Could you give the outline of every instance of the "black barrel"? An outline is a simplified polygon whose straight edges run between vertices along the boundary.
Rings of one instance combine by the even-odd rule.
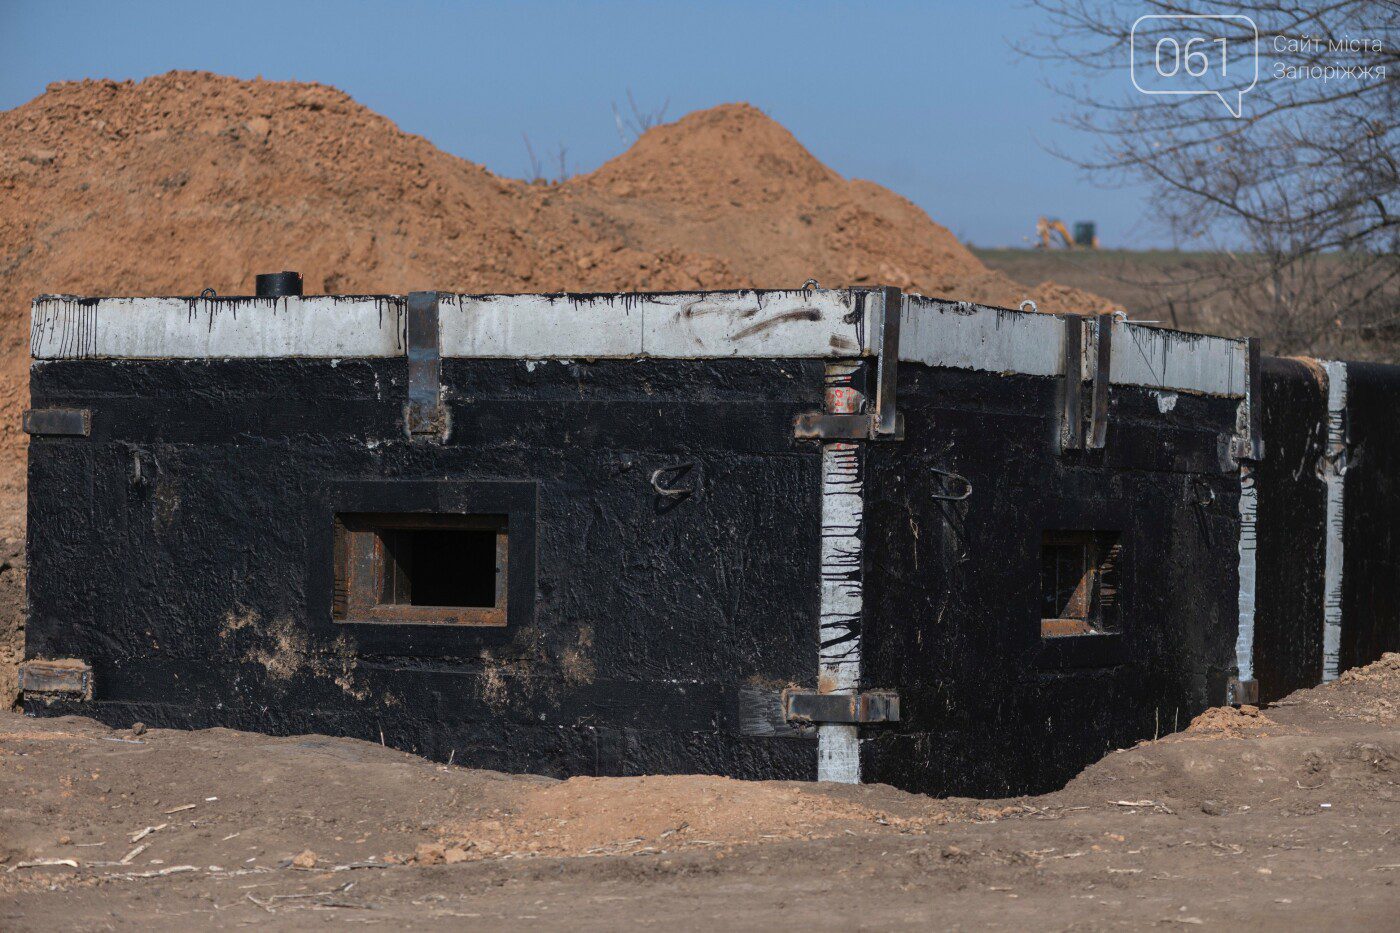
[[[260,274],[256,275],[256,297],[274,297],[301,296],[303,292],[303,278],[301,273],[293,271],[284,271],[275,273]]]

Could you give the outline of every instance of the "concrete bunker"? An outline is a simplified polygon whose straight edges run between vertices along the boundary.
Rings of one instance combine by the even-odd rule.
[[[1247,696],[1239,671],[1242,468],[1261,456],[1257,344],[1098,318],[1021,312],[901,294],[893,288],[582,295],[299,296],[168,298],[38,298],[33,309],[29,490],[29,659],[72,659],[84,672],[81,693],[51,683],[25,693],[32,714],[80,712],[111,722],[351,735],[478,767],[562,775],[708,772],[739,777],[879,781],[926,792],[990,795],[1051,789],[1109,749],[1171,730],[1208,706]]]

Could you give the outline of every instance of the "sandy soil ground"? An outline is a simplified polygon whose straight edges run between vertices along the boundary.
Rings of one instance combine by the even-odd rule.
[[[743,782],[703,776],[553,780],[444,766],[363,742],[314,736],[272,738],[229,731],[114,731],[85,719],[0,717],[0,926],[6,930],[229,927],[299,928],[353,922],[397,927],[756,928],[1089,929],[1195,926],[1246,929],[1394,929],[1400,910],[1400,656],[1394,654],[1333,684],[1298,693],[1265,711],[1211,710],[1181,734],[1111,754],[1057,794],[999,801],[926,798],[885,787]]]

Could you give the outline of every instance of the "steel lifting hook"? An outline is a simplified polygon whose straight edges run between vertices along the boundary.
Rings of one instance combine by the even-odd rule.
[[[678,479],[690,471],[695,466],[694,462],[686,462],[656,469],[651,475],[650,482],[653,488],[658,495],[675,498],[686,496],[694,492],[694,487],[670,487],[662,484],[662,476],[666,474],[674,474],[674,478]]]
[[[967,499],[973,494],[973,485],[966,477],[954,472],[930,468],[933,474],[954,480],[966,487],[961,494],[955,495],[938,494],[938,493],[931,494],[931,498],[940,500],[955,501],[962,501]]]

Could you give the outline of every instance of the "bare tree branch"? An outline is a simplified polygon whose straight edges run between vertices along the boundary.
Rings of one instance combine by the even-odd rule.
[[[1400,342],[1400,56],[1400,4],[1392,0],[1335,0],[1313,3],[1278,0],[1244,0],[1227,11],[1250,18],[1258,29],[1258,78],[1237,118],[1201,83],[1194,94],[1137,94],[1126,80],[1124,93],[1103,97],[1065,81],[1052,85],[1069,105],[1062,123],[1097,139],[1097,155],[1071,161],[1098,180],[1147,182],[1155,215],[1176,242],[1216,248],[1215,268],[1174,282],[1174,286],[1228,292],[1242,313],[1236,325],[1261,330],[1278,350],[1347,348],[1358,353],[1389,355]],[[1253,75],[1255,34],[1241,18],[1170,19],[1221,13],[1221,8],[1194,0],[1144,0],[1129,14],[1109,0],[1032,0],[1045,16],[1046,29],[1017,47],[1026,56],[1058,65],[1060,74],[1085,83],[1112,71],[1127,77],[1130,49],[1177,50],[1185,28],[1216,56],[1202,82],[1219,75]],[[1136,21],[1140,13],[1169,18]]]

